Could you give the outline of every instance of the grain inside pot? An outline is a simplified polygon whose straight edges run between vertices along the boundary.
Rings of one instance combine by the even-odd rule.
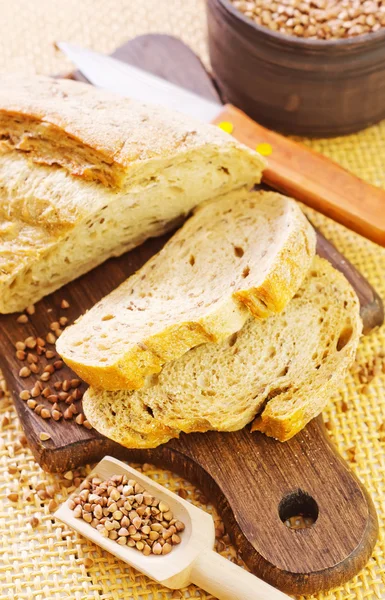
[[[164,555],[170,553],[173,546],[178,545],[181,541],[180,533],[185,529],[185,525],[175,518],[168,505],[153,496],[142,487],[137,481],[130,479],[125,475],[115,475],[106,481],[96,476],[83,482],[78,493],[70,498],[68,504],[75,517],[81,518],[99,531],[102,536],[114,540],[120,545],[135,548],[147,556],[151,554]]]
[[[233,6],[257,24],[278,32],[304,38],[325,40],[347,38],[378,31],[385,26],[385,0],[281,0],[277,1],[263,0],[231,0]]]

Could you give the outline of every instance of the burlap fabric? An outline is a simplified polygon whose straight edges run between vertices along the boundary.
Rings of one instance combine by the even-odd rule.
[[[60,600],[64,599],[87,600],[127,599],[162,600],[173,596],[168,592],[56,522],[51,517],[49,497],[41,499],[35,490],[40,482],[57,486],[47,488],[58,503],[72,491],[71,482],[63,477],[44,474],[34,461],[22,437],[14,409],[6,394],[0,400],[0,600]],[[130,37],[147,32],[166,32],[181,37],[206,61],[204,0],[0,0],[0,70],[49,73],[69,70],[71,66],[53,47],[55,40],[73,41],[107,53]],[[385,376],[382,372],[382,353],[385,349],[385,328],[362,340],[355,367],[341,386],[325,414],[330,433],[339,450],[351,463],[353,469],[366,486],[375,502],[379,517],[381,530],[379,542],[366,568],[345,586],[316,597],[325,600],[371,600],[385,598],[385,540],[383,532],[385,513]],[[374,184],[385,187],[385,122],[355,135],[326,140],[304,140],[308,144]],[[322,216],[309,211],[316,224],[385,297],[385,251]],[[174,491],[184,487],[189,498],[209,511],[213,510],[190,484],[171,474],[145,466],[146,471],[163,483],[167,482]],[[217,548],[224,554],[237,561],[236,554],[225,536]],[[198,597],[208,599],[209,595],[192,587],[173,597]],[[17,503],[8,499],[9,493],[18,493]]]

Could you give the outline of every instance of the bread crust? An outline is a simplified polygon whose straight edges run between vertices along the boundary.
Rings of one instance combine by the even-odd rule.
[[[17,150],[25,153],[36,163],[50,166],[59,165],[76,177],[98,182],[105,186],[121,188],[149,161],[162,161],[176,154],[183,154],[208,144],[240,145],[217,127],[205,124],[175,112],[157,106],[147,105],[107,92],[84,83],[41,76],[18,76],[5,74],[0,76],[0,137],[3,152]],[[254,152],[248,150],[255,163],[257,174],[264,164],[264,159]]]

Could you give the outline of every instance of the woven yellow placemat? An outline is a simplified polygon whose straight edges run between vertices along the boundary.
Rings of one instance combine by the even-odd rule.
[[[0,379],[0,600],[93,600],[151,600],[162,600],[173,597],[210,599],[209,595],[192,587],[178,595],[163,589],[53,520],[50,511],[71,492],[78,479],[86,474],[87,467],[66,477],[43,473],[27,448],[15,412],[7,394],[5,382]],[[0,4],[0,70],[49,73],[70,70],[71,66],[54,48],[53,42],[63,39],[79,43],[108,53],[129,38],[143,33],[154,32],[171,33],[183,39],[206,61],[204,0],[3,0]],[[325,414],[330,434],[341,454],[350,462],[353,469],[366,486],[376,505],[380,523],[380,539],[366,568],[345,586],[316,597],[320,600],[364,600],[385,599],[385,539],[383,530],[385,515],[385,383],[382,354],[385,350],[385,328],[362,340],[355,366],[336,394]],[[358,134],[327,140],[303,140],[308,144],[375,185],[385,187],[385,122]],[[324,217],[306,209],[315,223],[368,279],[385,299],[385,250],[354,234]],[[215,514],[214,510],[189,483],[170,473],[145,465],[143,470],[176,492],[183,487],[191,501]],[[236,552],[226,536],[217,542],[217,550],[236,561]],[[14,503],[7,497],[16,494]]]

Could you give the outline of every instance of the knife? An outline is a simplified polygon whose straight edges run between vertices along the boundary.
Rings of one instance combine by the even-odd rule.
[[[365,182],[322,155],[258,124],[237,108],[229,104],[223,105],[206,99],[147,72],[111,57],[100,54],[68,43],[61,42],[56,44],[76,66],[89,82],[98,87],[145,102],[159,104],[186,114],[203,121],[218,125],[241,142],[267,156],[268,165],[263,174],[263,181],[268,185],[291,196],[380,245],[385,246],[385,191]]]

